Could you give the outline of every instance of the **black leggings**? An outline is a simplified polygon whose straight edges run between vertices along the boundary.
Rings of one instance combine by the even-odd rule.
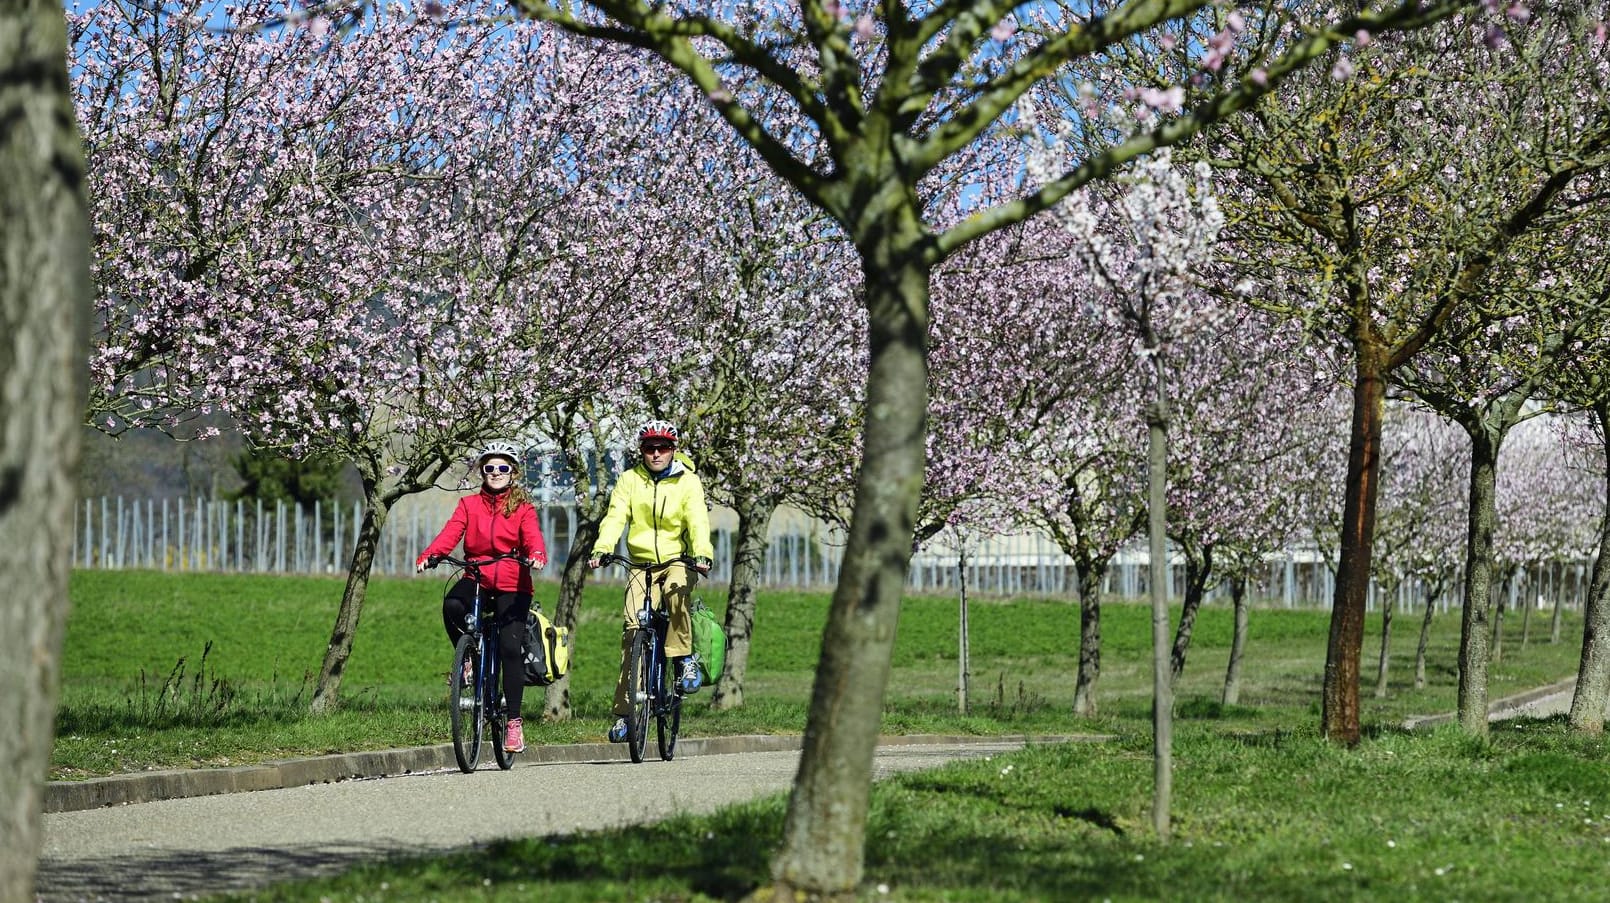
[[[483,590],[483,608],[490,603],[494,604],[497,618],[501,672],[508,716],[512,719],[520,717],[524,686],[523,644],[526,619],[532,600],[532,595],[511,592],[494,594]],[[476,583],[472,579],[462,578],[450,589],[443,602],[443,621],[450,643],[455,644],[466,632],[466,619],[472,607]]]

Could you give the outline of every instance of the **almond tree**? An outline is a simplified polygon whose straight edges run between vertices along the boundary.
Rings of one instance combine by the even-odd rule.
[[[1563,10],[1533,17],[1524,6],[1514,6],[1498,21],[1481,11],[1442,28],[1397,35],[1375,35],[1367,44],[1331,58],[1329,71],[1306,70],[1303,90],[1272,95],[1250,116],[1238,118],[1209,152],[1235,175],[1225,192],[1232,251],[1249,274],[1252,302],[1303,323],[1317,336],[1346,350],[1352,363],[1354,400],[1340,556],[1324,682],[1321,731],[1333,740],[1351,745],[1359,740],[1359,666],[1378,491],[1382,408],[1387,390],[1456,316],[1471,325],[1491,315],[1489,270],[1497,263],[1531,253],[1517,243],[1545,227],[1549,214],[1567,204],[1573,181],[1599,166],[1610,141],[1610,124],[1592,114],[1600,96],[1593,80],[1593,15]],[[1461,719],[1470,729],[1484,731],[1485,666],[1473,655],[1462,674]],[[1472,574],[1466,585],[1468,619],[1485,609],[1486,583]],[[1484,568],[1476,551],[1468,567]]]
[[[333,32],[317,18],[270,28],[270,4],[236,7],[227,22],[203,25],[202,8],[106,4],[75,18],[75,87],[87,141],[95,204],[100,323],[94,362],[97,425],[179,427],[190,412],[224,411],[260,447],[350,459],[361,475],[366,505],[346,584],[312,703],[315,712],[334,706],[362,610],[372,558],[390,509],[403,496],[430,488],[487,439],[518,434],[533,415],[609,380],[595,344],[623,283],[662,254],[664,238],[628,228],[617,197],[590,177],[598,170],[630,163],[636,125],[616,103],[648,69],[627,55],[570,46],[536,26],[456,25],[378,10],[357,27]]]
[[[1176,374],[1167,498],[1169,534],[1185,563],[1184,596],[1170,651],[1170,676],[1177,681],[1184,669],[1195,621],[1208,589],[1221,581],[1231,582],[1232,602],[1244,606],[1247,569],[1284,547],[1304,522],[1323,457],[1314,446],[1338,441],[1333,408],[1326,402],[1333,391],[1330,366],[1318,367],[1304,346],[1301,329],[1240,307],[1231,319],[1182,348]]]
[[[85,386],[83,367],[93,287],[89,266],[90,235],[81,140],[72,116],[67,67],[67,37],[60,5],[47,2],[20,2],[0,6],[0,158],[0,397],[0,523],[0,574],[10,586],[29,590],[8,593],[0,608],[0,711],[5,725],[0,754],[0,898],[7,903],[34,901],[37,858],[41,843],[44,782],[50,761],[71,564],[72,505]]]
[[[972,497],[1012,511],[1017,524],[1044,531],[1072,561],[1080,612],[1080,638],[1072,710],[1080,718],[1097,715],[1101,652],[1101,589],[1111,560],[1144,520],[1144,463],[1137,454],[1146,428],[1140,418],[1140,381],[1130,348],[1117,326],[1080,301],[1088,276],[1074,250],[1076,240],[1049,218],[1043,217],[988,235],[951,258],[934,273],[929,436],[922,522],[941,527]]]
[[[648,48],[692,80],[731,127],[786,181],[840,225],[860,256],[868,321],[867,417],[851,529],[823,646],[801,765],[773,872],[779,889],[834,895],[848,893],[859,880],[871,762],[922,480],[927,384],[928,280],[934,267],[968,242],[1048,208],[1070,192],[1153,149],[1183,140],[1272,90],[1289,74],[1362,30],[1374,33],[1435,22],[1464,3],[1408,3],[1341,16],[1319,9],[1310,19],[1282,5],[1247,10],[1265,29],[1249,29],[1230,41],[1269,61],[1265,79],[1203,83],[1185,112],[1115,139],[1046,185],[950,225],[929,218],[927,177],[945,160],[987,133],[1025,92],[1072,64],[1099,66],[1126,47],[1145,47],[1157,25],[1211,8],[1204,1],[1128,2],[1097,18],[1058,7],[1016,7],[1014,3],[945,4],[917,9],[885,3],[743,3],[710,12],[704,5],[607,0],[579,3],[514,0],[516,11],[598,39]],[[774,107],[807,128],[781,132],[768,126]]]

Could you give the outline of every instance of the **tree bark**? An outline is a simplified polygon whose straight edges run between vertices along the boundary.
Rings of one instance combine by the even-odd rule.
[[[1385,698],[1388,694],[1388,683],[1391,630],[1398,584],[1394,582],[1383,589],[1382,617],[1376,685],[1374,692],[1375,698]]]
[[[1530,621],[1534,605],[1529,594],[1530,588],[1528,584],[1524,592],[1519,589],[1523,585],[1520,578],[1525,574],[1524,570],[1515,577],[1516,585],[1512,587],[1511,598],[1512,608],[1517,605],[1521,606],[1522,622],[1521,649],[1525,649],[1529,642]]]
[[[1101,615],[1100,604],[1101,586],[1107,571],[1106,564],[1088,564],[1076,565],[1080,611],[1080,641],[1073,709],[1073,715],[1080,717],[1094,717],[1098,712],[1096,691],[1101,669]]]
[[[1359,692],[1360,663],[1367,596],[1372,563],[1373,540],[1380,461],[1380,445],[1386,374],[1376,351],[1362,346],[1357,354],[1350,444],[1338,565],[1322,692],[1322,734],[1329,740],[1353,747],[1361,737]]]
[[[728,710],[742,707],[748,656],[751,650],[756,608],[756,585],[762,572],[768,548],[769,523],[777,505],[773,498],[744,496],[734,500],[738,519],[736,543],[733,553],[732,573],[724,625],[728,640],[725,673],[715,686],[711,704],[715,709]]]
[[[65,20],[60,4],[26,0],[0,5],[0,169],[0,399],[0,538],[0,575],[9,589],[0,607],[0,773],[0,902],[34,901],[44,784],[53,745],[54,716],[61,676],[61,648],[68,611],[74,502],[87,389],[88,326],[93,295],[83,152],[69,90]]]
[[[365,512],[353,550],[344,591],[330,639],[323,659],[317,684],[310,703],[310,711],[315,714],[329,713],[338,706],[340,688],[361,616],[374,557],[381,533],[395,499],[390,494],[380,492],[375,476],[364,475]],[[444,650],[442,661],[447,662],[451,656]]]
[[[849,898],[860,883],[874,750],[877,740],[901,598],[911,556],[918,501],[924,477],[928,369],[926,351],[929,316],[929,264],[924,260],[922,228],[914,207],[901,205],[872,227],[875,233],[858,242],[866,283],[870,357],[866,393],[863,455],[839,581],[834,593],[815,680],[799,767],[785,818],[782,844],[771,864],[777,895],[786,900],[797,890],[824,898]]]
[[[1426,605],[1421,625],[1417,647],[1415,665],[1415,689],[1423,689],[1427,683],[1426,664],[1426,655],[1428,647],[1430,629],[1433,619],[1436,599],[1441,595],[1442,579],[1440,578],[1428,587]]]
[[[578,503],[576,507],[576,528],[567,551],[560,577],[560,583],[553,616],[554,624],[569,628],[573,637],[585,585],[590,573],[588,564],[593,546],[598,538],[602,515],[595,505],[588,506]],[[543,715],[545,722],[569,721],[573,714],[569,684],[571,678],[568,673],[545,688]]]
[[[1234,618],[1232,642],[1221,701],[1224,706],[1238,705],[1241,680],[1241,669],[1246,645],[1249,623],[1249,615],[1246,593],[1247,580],[1245,574],[1239,574],[1230,580]]]
[[[1465,589],[1459,657],[1459,677],[1457,711],[1459,723],[1470,734],[1486,737],[1488,730],[1487,709],[1488,701],[1489,633],[1487,621],[1491,597],[1493,573],[1492,555],[1496,500],[1495,492],[1497,460],[1501,439],[1481,427],[1467,428],[1472,440]]]
[[[1160,390],[1147,412],[1148,432],[1148,514],[1150,591],[1152,619],[1154,696],[1153,713],[1154,739],[1154,796],[1152,808],[1152,825],[1159,839],[1167,840],[1171,833],[1172,760],[1172,721],[1173,699],[1170,657],[1167,571],[1166,502],[1167,438],[1167,407]]]
[[[1607,509],[1601,520],[1598,552],[1592,568],[1584,600],[1583,635],[1578,675],[1568,718],[1569,723],[1575,731],[1596,735],[1603,732],[1607,704],[1610,700],[1610,400],[1595,405],[1594,410],[1605,444],[1602,450],[1606,460],[1605,474]]]
[[[1550,644],[1558,644],[1561,638],[1562,630],[1562,614],[1564,606],[1564,596],[1563,589],[1557,580],[1554,586],[1551,601],[1553,606],[1550,619]]]
[[[1211,576],[1213,565],[1213,550],[1211,545],[1202,546],[1197,552],[1191,543],[1180,542],[1185,560],[1185,593],[1180,621],[1176,628],[1170,655],[1171,679],[1177,682],[1183,672],[1194,629],[1194,622],[1205,596],[1206,586]]]

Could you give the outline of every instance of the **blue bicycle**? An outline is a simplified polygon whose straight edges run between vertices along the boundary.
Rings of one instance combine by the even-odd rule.
[[[644,595],[635,626],[628,629],[630,637],[627,649],[627,694],[631,709],[627,716],[627,743],[632,762],[643,762],[650,716],[656,720],[659,756],[663,760],[672,760],[681,720],[683,694],[665,653],[666,634],[669,626],[669,613],[664,609],[654,607],[651,589],[652,575],[678,562],[692,568],[695,560],[683,555],[665,562],[638,564],[616,554],[606,554],[599,557],[600,565],[618,564],[630,570],[642,572],[644,577]]]
[[[479,762],[482,744],[488,738],[487,727],[498,767],[505,770],[512,768],[515,754],[505,750],[502,742],[508,719],[502,689],[498,633],[495,612],[483,610],[484,594],[480,579],[480,569],[499,561],[518,557],[511,551],[484,559],[470,560],[441,556],[429,562],[427,568],[442,562],[454,565],[475,582],[472,606],[466,618],[466,632],[456,643],[449,679],[449,711],[455,757],[462,772],[472,773]]]

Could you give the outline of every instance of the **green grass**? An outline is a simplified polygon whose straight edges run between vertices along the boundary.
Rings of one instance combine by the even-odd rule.
[[[338,578],[82,570],[74,575],[52,778],[66,779],[155,768],[239,764],[293,756],[447,742],[442,683],[450,653],[438,615],[442,579],[374,579],[343,686],[340,711],[312,718],[305,711],[344,584]],[[970,715],[957,714],[956,599],[918,596],[903,602],[883,727],[887,732],[1008,733],[1123,732],[1147,724],[1151,697],[1150,612],[1146,605],[1120,602],[1104,605],[1100,717],[1078,721],[1069,715],[1077,650],[1077,606],[1063,599],[975,597],[970,616],[972,666]],[[1218,703],[1230,638],[1230,611],[1210,605],[1199,617],[1186,672],[1176,692],[1180,717],[1234,730],[1287,729],[1314,724],[1329,621],[1326,611],[1270,609],[1254,611],[1241,705],[1225,708]],[[829,600],[827,593],[761,592],[743,709],[725,713],[708,709],[708,693],[693,698],[687,736],[801,731]],[[583,603],[571,674],[575,720],[530,726],[529,740],[547,744],[596,740],[604,732],[618,663],[619,585],[592,584]],[[1389,698],[1371,697],[1379,624],[1371,618],[1365,646],[1364,719],[1373,731],[1396,725],[1409,715],[1448,711],[1454,708],[1457,613],[1436,619],[1428,688],[1410,687],[1418,617],[1397,618]],[[1491,670],[1491,697],[1556,681],[1575,672],[1581,624],[1572,616],[1560,645],[1535,640],[1521,649],[1517,619],[1511,619],[1505,659]],[[556,587],[539,583],[538,598],[551,606]],[[719,612],[725,599],[713,588],[705,597]],[[1546,639],[1546,623],[1534,623],[1534,632]]]
[[[898,901],[1165,900],[1218,901],[1582,901],[1602,899],[1610,843],[1610,744],[1573,736],[1558,719],[1496,726],[1489,742],[1470,740],[1451,727],[1420,735],[1385,731],[1349,751],[1322,741],[1310,730],[1230,735],[1199,724],[1184,724],[1175,742],[1174,838],[1163,844],[1150,832],[1150,738],[1134,732],[1115,743],[1045,746],[888,779],[873,788],[861,899]],[[650,827],[502,842],[472,852],[363,865],[337,878],[277,886],[247,898],[278,901],[359,900],[732,900],[766,882],[769,856],[779,843],[784,799],[778,796],[699,817],[678,817]]]
[[[1458,615],[1436,618],[1427,688],[1410,687],[1417,616],[1397,620],[1389,697],[1372,697],[1379,621],[1370,618],[1363,659],[1365,739],[1351,751],[1318,739],[1318,695],[1329,617],[1322,611],[1256,610],[1241,705],[1217,702],[1229,641],[1229,611],[1204,609],[1177,698],[1172,842],[1161,843],[1151,833],[1150,612],[1142,603],[1105,605],[1101,716],[1081,721],[1070,716],[1078,608],[1062,599],[978,599],[971,610],[972,712],[956,714],[955,599],[916,596],[903,604],[883,727],[887,732],[1112,733],[1112,743],[1046,746],[892,778],[874,786],[861,899],[894,901],[1233,900],[1573,901],[1602,899],[1610,832],[1610,755],[1606,740],[1573,735],[1560,718],[1499,724],[1483,742],[1451,726],[1409,734],[1396,726],[1407,716],[1453,709]],[[306,716],[308,676],[319,664],[342,586],[339,580],[85,571],[75,575],[54,777],[72,777],[153,767],[228,764],[304,754],[445,742],[441,682],[449,652],[439,624],[440,581],[376,580],[336,714]],[[263,900],[730,900],[765,883],[786,800],[779,795],[702,816],[680,816],[654,826],[511,841],[452,855],[363,864],[338,877],[276,886],[246,897]],[[701,694],[684,724],[688,735],[800,731],[828,601],[826,594],[762,592],[744,710],[715,713]],[[527,738],[540,743],[596,739],[603,729],[617,662],[619,589],[591,587],[583,609],[573,667],[576,720],[533,727]],[[1576,667],[1581,622],[1569,616],[1561,644],[1548,644],[1546,621],[1524,649],[1512,618],[1504,656],[1492,669],[1492,698],[1566,678]]]

